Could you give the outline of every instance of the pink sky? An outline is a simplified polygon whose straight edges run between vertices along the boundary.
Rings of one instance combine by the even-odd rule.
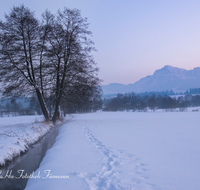
[[[196,0],[165,0],[161,1],[157,0],[144,0],[140,1],[132,0],[128,0],[124,1],[120,0],[62,0],[51,1],[45,0],[42,1],[38,0],[31,1],[19,0],[7,0],[0,6],[0,18],[3,19],[3,13],[8,13],[13,5],[19,5],[23,3],[33,11],[35,11],[37,17],[40,17],[41,13],[45,11],[46,8],[55,13],[59,8],[61,9],[65,6],[69,8],[77,8],[81,10],[83,17],[87,17],[90,24],[89,28],[93,34],[93,40],[98,51],[94,53],[94,57],[100,69],[99,76],[104,81],[103,84],[107,84],[115,82],[126,84],[133,83],[147,75],[152,75],[154,71],[161,68],[165,65],[170,65],[181,68],[190,69],[200,66],[200,13],[199,9],[200,5],[200,1]]]

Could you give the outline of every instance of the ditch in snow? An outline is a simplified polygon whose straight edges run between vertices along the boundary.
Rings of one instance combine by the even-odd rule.
[[[36,170],[37,170],[40,164],[48,149],[50,149],[54,143],[56,138],[58,134],[60,125],[53,127],[45,136],[36,143],[32,145],[28,151],[17,157],[6,166],[5,168],[1,169],[1,176],[5,177],[5,179],[0,179],[0,189],[3,190],[14,190],[12,189],[19,190],[24,189],[28,180],[29,179],[26,177],[26,173],[28,177],[29,176]],[[18,177],[16,178],[12,178],[12,176]],[[23,173],[24,179],[22,176]]]

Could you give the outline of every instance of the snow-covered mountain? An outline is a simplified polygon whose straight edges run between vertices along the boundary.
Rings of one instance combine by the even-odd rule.
[[[103,85],[102,87],[104,94],[111,94],[122,93],[131,92],[133,91],[139,93],[139,92],[154,91],[161,91],[172,90],[176,92],[181,92],[185,91],[190,88],[200,88],[200,67],[197,67],[192,70],[188,70],[180,68],[169,66],[171,65],[167,65],[162,68],[158,70],[155,71],[153,75],[150,75],[143,78],[133,84],[125,85],[117,83],[112,83],[108,85]]]

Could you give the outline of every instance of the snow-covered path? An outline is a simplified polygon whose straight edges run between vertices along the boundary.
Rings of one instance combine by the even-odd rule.
[[[58,136],[54,145],[47,153],[40,165],[39,169],[34,173],[35,179],[31,178],[28,182],[26,190],[37,189],[82,190],[86,189],[113,190],[117,189],[121,190],[125,189],[152,190],[196,190],[200,189],[200,137],[200,118],[198,112],[164,112],[150,113],[117,112],[114,113],[75,114],[70,122],[62,126]]]

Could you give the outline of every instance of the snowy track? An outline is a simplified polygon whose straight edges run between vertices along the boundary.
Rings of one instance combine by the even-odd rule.
[[[144,164],[139,163],[139,159],[135,156],[131,154],[127,154],[122,151],[116,151],[116,154],[112,151],[96,138],[93,136],[92,132],[89,128],[88,129],[86,124],[82,124],[84,127],[86,133],[86,137],[93,145],[97,149],[104,155],[105,155],[104,162],[102,169],[98,173],[94,174],[85,174],[85,173],[77,175],[85,179],[90,187],[90,189],[114,190],[131,190],[136,188],[132,186],[138,186],[136,187],[141,188],[150,189],[150,185],[146,184],[146,185],[142,184],[145,178],[143,173],[145,172]],[[129,166],[129,179],[130,177],[132,183],[126,179],[122,179],[121,180],[120,175],[122,168],[127,166],[128,168]]]
[[[75,114],[70,122],[62,126],[58,136],[54,145],[47,153],[34,175],[40,174],[40,178],[36,179],[30,179],[25,190],[42,189],[77,190],[168,190],[186,190],[191,189],[196,190],[200,189],[200,181],[198,180],[200,175],[200,140],[199,113],[190,112],[176,113],[169,112],[157,113],[149,113],[118,112],[114,113]],[[61,176],[68,176],[67,179],[58,178]],[[46,170],[50,171],[51,175],[47,176]]]

